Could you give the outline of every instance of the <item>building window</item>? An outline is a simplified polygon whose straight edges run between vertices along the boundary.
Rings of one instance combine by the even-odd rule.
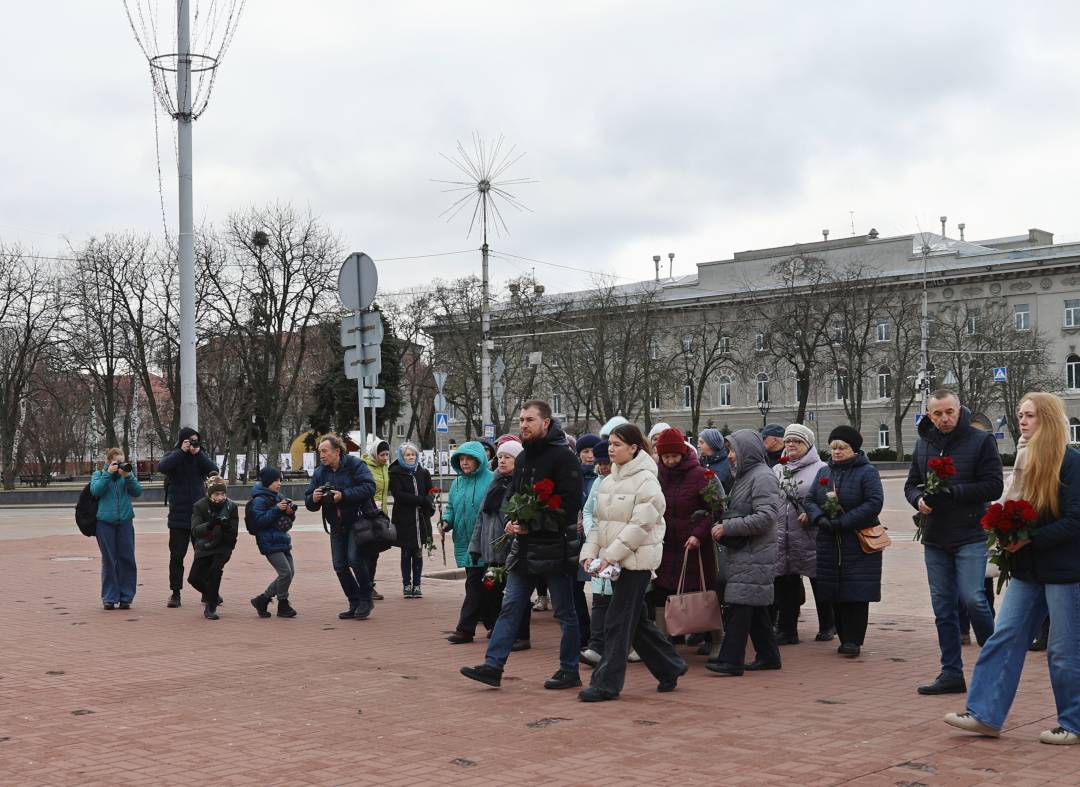
[[[1019,331],[1026,331],[1030,330],[1030,309],[1029,304],[1014,304],[1014,311],[1015,328]]]
[[[1071,353],[1066,360],[1066,380],[1068,389],[1080,389],[1080,356]]]
[[[760,332],[755,335],[755,350],[759,352],[764,351],[765,347],[765,333]]]
[[[803,380],[796,376],[795,379],[794,391],[795,395],[795,403],[802,401],[803,389]]]
[[[765,373],[760,373],[757,377],[757,402],[767,402],[771,401],[769,391],[769,376]]]
[[[725,354],[729,354],[731,351],[731,340],[729,336],[721,336],[719,342],[719,349],[720,353]]]
[[[878,448],[889,448],[890,442],[889,444],[890,436],[888,424],[881,423],[883,424],[879,424],[878,435]]]
[[[980,309],[968,309],[966,313],[965,327],[967,335],[973,336],[979,332],[980,313]]]
[[[561,394],[557,393],[553,393],[552,396],[551,406],[553,414],[561,414],[563,413],[561,405]]]
[[[845,324],[841,322],[834,322],[831,327],[830,334],[832,342],[838,344],[846,341],[847,333]]]
[[[1065,302],[1065,327],[1080,327],[1080,299],[1067,299]]]
[[[888,342],[891,338],[891,324],[886,320],[877,321],[876,328],[876,342]]]
[[[658,391],[654,391],[650,397],[650,410],[656,410],[660,409],[662,405],[660,396]]]
[[[1069,419],[1069,442],[1075,444],[1080,443],[1080,419],[1073,417]]]
[[[396,436],[399,438],[405,438],[405,424],[400,423],[396,425]]]
[[[693,399],[693,388],[691,384],[684,384],[682,387],[682,406],[685,408],[691,408]]]
[[[693,351],[693,341],[694,341],[692,336],[684,336],[682,340],[682,346],[683,352],[689,353]]]
[[[838,369],[836,375],[835,381],[836,387],[836,400],[844,400],[848,395],[849,377],[847,369]]]
[[[659,347],[656,342],[650,342],[649,351],[649,359],[655,361],[660,359],[660,352]]]
[[[891,374],[888,367],[880,367],[878,373],[878,398],[885,399],[892,397],[891,384]]]
[[[725,376],[720,378],[718,388],[718,405],[722,407],[731,406],[731,379]]]

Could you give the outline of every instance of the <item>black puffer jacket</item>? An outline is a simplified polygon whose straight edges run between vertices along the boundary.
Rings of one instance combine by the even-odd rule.
[[[396,545],[400,547],[420,547],[432,540],[432,530],[431,517],[435,510],[434,499],[426,493],[433,487],[430,474],[423,466],[417,465],[414,472],[410,472],[396,459],[389,469],[390,491],[393,501],[391,520],[394,524],[397,536]]]
[[[990,503],[1001,496],[1003,489],[1002,462],[993,435],[971,426],[971,412],[963,406],[956,427],[947,434],[940,432],[926,416],[921,420],[918,429],[920,437],[912,454],[912,462],[905,485],[905,495],[912,507],[917,509],[919,497],[924,497],[922,488],[927,478],[929,459],[939,456],[951,456],[956,468],[956,475],[949,481],[949,493],[926,496],[926,502],[933,510],[923,531],[923,542],[952,552],[964,545],[985,541],[986,535],[979,522]]]
[[[221,504],[215,505],[206,496],[194,504],[191,525],[191,538],[196,558],[216,554],[230,554],[236,545],[238,533],[238,508],[235,502],[227,499]]]
[[[526,490],[545,478],[551,479],[555,486],[555,493],[561,496],[563,513],[560,518],[561,530],[556,533],[544,531],[514,538],[506,566],[512,570],[523,568],[531,574],[574,573],[581,544],[577,528],[578,513],[581,507],[582,484],[581,467],[561,428],[553,423],[545,436],[524,444],[524,449],[517,457],[509,495]]]
[[[205,479],[219,470],[204,448],[194,455],[179,449],[184,441],[199,435],[195,430],[185,427],[179,431],[179,438],[174,449],[161,459],[157,469],[168,478],[167,490],[169,509],[168,528],[190,529],[193,505],[205,496]]]

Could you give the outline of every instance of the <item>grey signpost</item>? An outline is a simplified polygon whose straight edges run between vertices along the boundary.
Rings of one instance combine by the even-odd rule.
[[[378,273],[373,260],[365,253],[353,252],[343,263],[338,276],[339,297],[344,308],[354,313],[342,319],[341,340],[345,351],[345,371],[347,379],[357,379],[360,441],[361,450],[365,450],[367,439],[364,409],[366,403],[371,405],[372,433],[375,431],[376,406],[383,406],[385,393],[377,388],[378,376],[381,371],[381,343],[384,335],[381,315],[376,311],[369,310],[374,300],[378,285]]]

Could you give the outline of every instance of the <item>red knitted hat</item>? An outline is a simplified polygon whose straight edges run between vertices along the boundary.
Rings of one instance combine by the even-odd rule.
[[[655,446],[658,455],[671,454],[676,454],[685,456],[690,449],[686,444],[684,435],[678,428],[670,427],[661,432],[655,439]]]

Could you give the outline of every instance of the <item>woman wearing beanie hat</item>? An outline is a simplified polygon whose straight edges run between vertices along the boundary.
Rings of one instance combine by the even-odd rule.
[[[263,467],[259,473],[259,479],[245,508],[245,524],[249,532],[254,534],[260,553],[265,556],[278,575],[263,592],[249,601],[262,619],[271,617],[268,607],[273,599],[277,598],[277,613],[279,617],[291,618],[296,616],[296,611],[289,602],[289,592],[295,571],[289,531],[293,525],[297,507],[280,494],[282,474],[276,467]]]
[[[800,607],[805,600],[803,577],[809,577],[816,596],[817,527],[805,512],[802,500],[810,493],[818,473],[825,465],[814,448],[814,432],[801,424],[792,423],[784,431],[784,453],[773,471],[779,481],[781,492],[781,504],[778,518],[774,616],[778,645],[798,644],[797,628]],[[818,620],[817,641],[830,641],[834,636],[834,625],[831,605],[820,601],[817,606]]]
[[[820,601],[833,603],[837,633],[841,641],[838,653],[851,658],[859,655],[867,627],[869,603],[880,601],[881,590],[882,552],[863,553],[856,531],[878,525],[884,499],[880,476],[861,449],[862,437],[854,428],[844,425],[835,428],[828,437],[831,456],[828,466],[819,471],[805,505],[809,520],[819,527],[817,538],[817,586]],[[840,513],[828,513],[825,502],[830,499],[839,505]]]
[[[435,511],[434,499],[430,492],[432,485],[430,473],[419,463],[419,450],[415,444],[405,442],[397,450],[397,457],[389,468],[390,490],[394,500],[391,520],[395,525],[397,544],[401,550],[400,565],[404,598],[422,598],[421,581],[423,565],[423,547],[432,542],[432,529],[431,518]]]
[[[376,489],[374,499],[375,504],[382,512],[389,511],[390,480],[389,470],[390,460],[390,446],[388,442],[373,436],[367,445],[374,446],[374,453],[366,453],[362,455],[361,459],[368,467],[375,482]],[[375,578],[380,551],[376,547],[367,551],[367,557],[372,586],[372,600],[383,600],[384,596],[375,589]]]
[[[720,430],[715,428],[707,428],[701,431],[697,441],[699,460],[702,466],[713,471],[725,492],[729,491],[732,483],[730,466],[724,437]]]

